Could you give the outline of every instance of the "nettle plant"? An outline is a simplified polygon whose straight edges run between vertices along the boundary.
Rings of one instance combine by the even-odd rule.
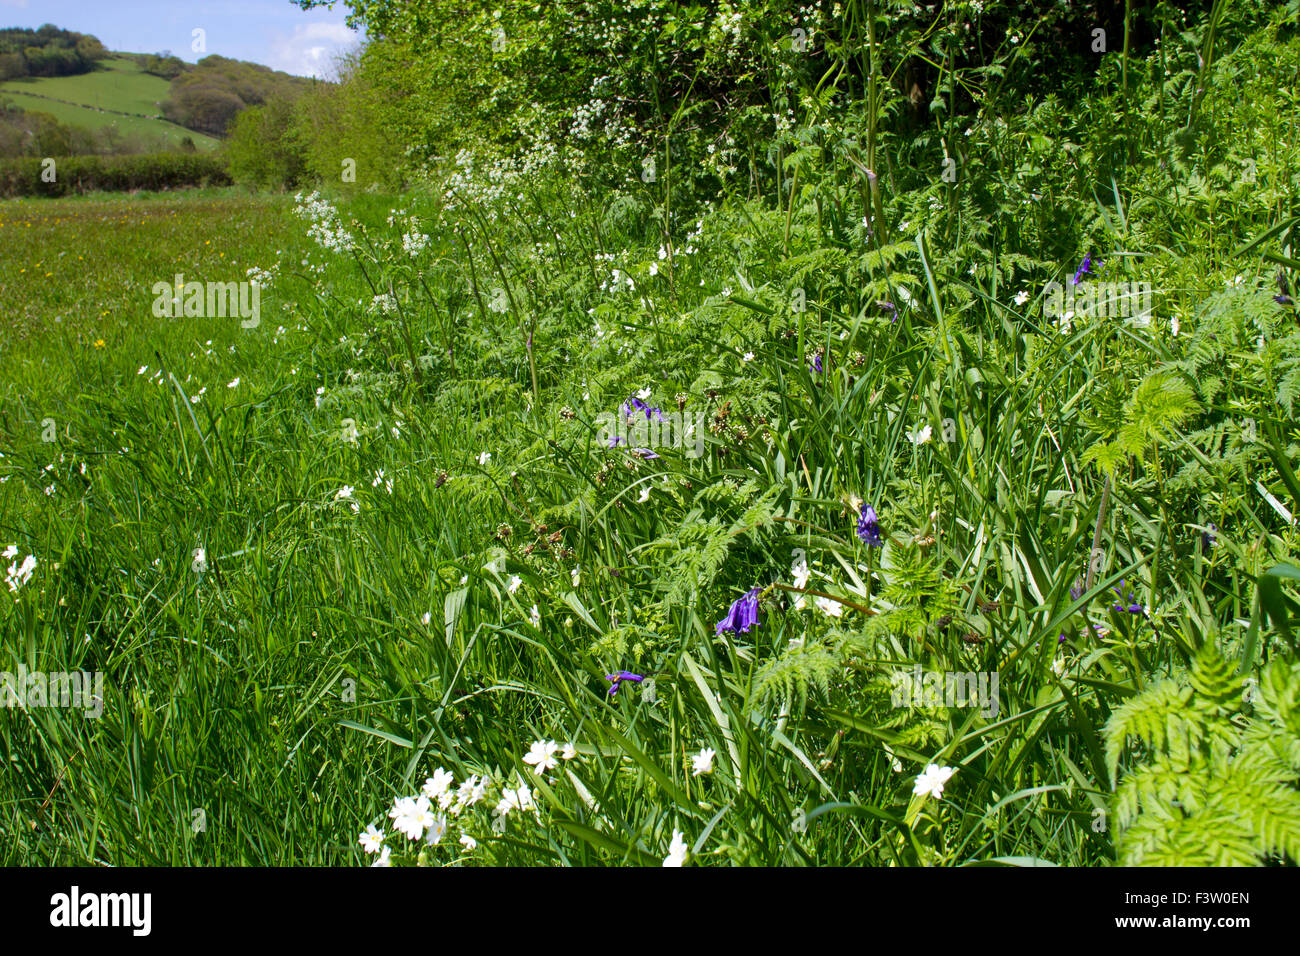
[[[1115,710],[1106,726],[1106,758],[1115,792],[1112,800],[1119,863],[1131,866],[1247,866],[1284,859],[1300,863],[1300,675],[1290,662],[1276,659],[1257,679],[1243,677],[1208,641],[1187,670],[1175,677],[1156,682]]]

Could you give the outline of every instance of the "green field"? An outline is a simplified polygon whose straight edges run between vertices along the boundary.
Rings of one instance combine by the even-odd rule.
[[[164,137],[169,144],[178,145],[188,136],[200,149],[213,149],[219,141],[210,136],[183,128],[161,118],[161,103],[168,97],[169,81],[143,72],[133,58],[114,56],[101,61],[100,68],[85,74],[56,77],[28,77],[0,83],[0,99],[8,98],[14,105],[30,111],[46,112],[65,124],[94,129],[113,126],[124,133]],[[136,114],[125,117],[119,113]]]

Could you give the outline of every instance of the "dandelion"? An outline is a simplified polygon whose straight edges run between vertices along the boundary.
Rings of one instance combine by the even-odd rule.
[[[702,774],[711,774],[713,771],[713,763],[716,756],[716,751],[711,748],[704,748],[697,754],[692,757],[692,776],[698,776]]]
[[[857,529],[858,537],[870,546],[879,548],[884,546],[877,515],[874,508],[864,504],[861,509]]]
[[[748,633],[750,626],[758,626],[758,602],[759,588],[755,587],[739,599],[732,603],[726,617],[715,625],[715,634],[719,636],[727,631],[743,633]]]
[[[360,834],[359,842],[363,849],[368,854],[372,854],[377,853],[381,850],[384,837],[384,834],[372,824],[367,826],[366,830]]]
[[[931,763],[925,769],[916,779],[913,791],[914,795],[925,795],[932,796],[936,799],[941,799],[944,786],[956,771],[955,768],[944,767]]]
[[[524,762],[534,766],[536,772],[540,774],[556,768],[558,763],[554,756],[559,748],[557,743],[552,740],[540,740],[533,743],[528,754],[523,757]]]
[[[682,867],[687,855],[687,848],[681,832],[674,828],[668,854],[662,865],[666,867]]]
[[[640,682],[644,680],[644,676],[635,674],[625,670],[612,675],[606,675],[605,679],[611,682],[611,686],[608,692],[609,696],[615,696],[622,681]]]

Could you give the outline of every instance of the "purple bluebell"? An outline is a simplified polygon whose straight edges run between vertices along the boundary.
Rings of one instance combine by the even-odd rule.
[[[755,587],[739,599],[732,603],[726,617],[717,623],[715,629],[715,633],[718,637],[727,631],[747,633],[751,625],[758,626],[758,602],[759,588]]]
[[[1113,587],[1112,589],[1119,597],[1121,603],[1117,603],[1112,606],[1114,610],[1128,613],[1136,615],[1145,615],[1145,610],[1144,606],[1137,602],[1135,596],[1131,590],[1128,590],[1126,598],[1124,593],[1126,582],[1122,579],[1119,587]],[[1127,606],[1122,602],[1128,601]]]
[[[644,676],[635,674],[625,670],[621,670],[617,674],[609,675],[605,675],[606,679],[612,683],[608,692],[611,697],[616,694],[622,681],[640,682],[644,680]]]
[[[1206,529],[1202,531],[1201,538],[1202,549],[1203,553],[1207,553],[1215,546],[1217,528],[1213,523],[1209,523]]]
[[[643,412],[647,420],[653,417],[660,422],[665,422],[661,409],[651,406],[637,397],[633,396],[620,407],[625,418],[631,418],[634,410]]]
[[[1074,276],[1073,281],[1074,286],[1080,284],[1082,275],[1086,273],[1091,274],[1091,266],[1092,262],[1090,253],[1086,254]]]
[[[872,547],[883,547],[884,544],[875,510],[873,506],[863,505],[861,509],[857,527],[857,533],[860,539]]]
[[[820,353],[815,355],[809,367],[811,372],[812,371],[819,373],[823,372],[822,357]]]
[[[1279,304],[1285,306],[1293,304],[1293,300],[1290,294],[1289,286],[1285,275],[1282,271],[1277,274],[1277,283],[1281,294],[1274,296],[1274,300]]]

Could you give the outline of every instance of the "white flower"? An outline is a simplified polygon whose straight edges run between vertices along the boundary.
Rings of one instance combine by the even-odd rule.
[[[541,616],[537,605],[533,604],[530,610],[530,619],[534,627],[540,627],[541,621]]]
[[[374,854],[381,850],[384,837],[383,833],[372,824],[367,826],[366,830],[360,835],[359,842],[367,854]]]
[[[16,562],[7,569],[7,583],[11,593],[15,593],[30,580],[37,564],[35,557],[29,554],[19,566]]]
[[[742,360],[746,362],[752,361],[755,357],[755,353],[754,354],[751,350],[743,355]]]
[[[431,622],[431,612],[425,612],[421,619],[421,623],[427,627]]]
[[[682,834],[674,828],[668,856],[663,861],[663,867],[680,867],[684,864],[687,853],[687,848]]]
[[[928,765],[922,773],[917,776],[913,791],[914,795],[925,794],[941,800],[944,786],[956,771],[955,768],[943,767],[933,763]]]
[[[241,378],[237,377],[227,384],[227,388],[232,389],[237,387],[240,383],[240,379]]]
[[[794,587],[801,589],[806,588],[810,575],[810,571],[805,560],[801,560],[792,567],[793,583]]]
[[[477,842],[470,834],[462,834],[458,841],[469,851],[472,851],[477,848]]]
[[[422,796],[418,798],[406,797],[397,799],[389,813],[389,817],[394,820],[394,828],[412,840],[418,839],[434,821],[430,802],[427,797]]]
[[[491,460],[491,453],[487,452],[482,452],[478,457],[478,463],[480,466],[484,466]]]
[[[577,754],[576,749],[572,743],[566,743],[561,750],[561,755],[564,760],[570,760],[576,758]]]
[[[834,601],[824,597],[817,597],[814,604],[828,616],[838,618],[842,616],[843,610],[843,605],[837,601]]]
[[[650,486],[645,486],[638,498],[638,503],[643,503],[649,500],[650,494]]]
[[[510,594],[516,593],[522,583],[521,578],[517,575],[512,575],[507,585],[507,589]]]
[[[713,762],[717,752],[711,748],[704,748],[699,753],[692,757],[692,776],[698,776],[702,774],[709,774],[713,772]]]
[[[391,849],[385,845],[379,857],[375,862],[370,865],[373,867],[391,867]]]
[[[928,424],[921,429],[915,432],[909,431],[906,433],[909,441],[918,446],[927,443],[931,440],[932,432],[932,427]]]
[[[558,766],[558,762],[554,756],[559,749],[557,743],[552,740],[543,741],[539,740],[533,743],[528,754],[523,757],[524,762],[534,766],[537,773],[541,774]]]
[[[445,816],[440,815],[433,818],[432,822],[429,826],[425,835],[425,839],[426,845],[437,845],[445,834],[447,829],[447,821]]]
[[[18,549],[16,545],[12,544],[7,547],[3,553],[3,557],[7,559],[12,559],[18,556]]]
[[[650,397],[651,393],[651,389],[647,387],[638,391],[636,396],[643,401],[647,401]]]
[[[573,587],[576,588],[580,585],[580,565],[576,565],[571,572],[571,579]]]
[[[422,794],[430,800],[434,800],[449,792],[451,785],[454,781],[454,775],[443,768],[438,768],[431,777],[427,779],[422,789]]]
[[[1029,292],[1022,290],[1015,295],[1014,301],[1017,306],[1022,306],[1029,300],[1030,296]]]

